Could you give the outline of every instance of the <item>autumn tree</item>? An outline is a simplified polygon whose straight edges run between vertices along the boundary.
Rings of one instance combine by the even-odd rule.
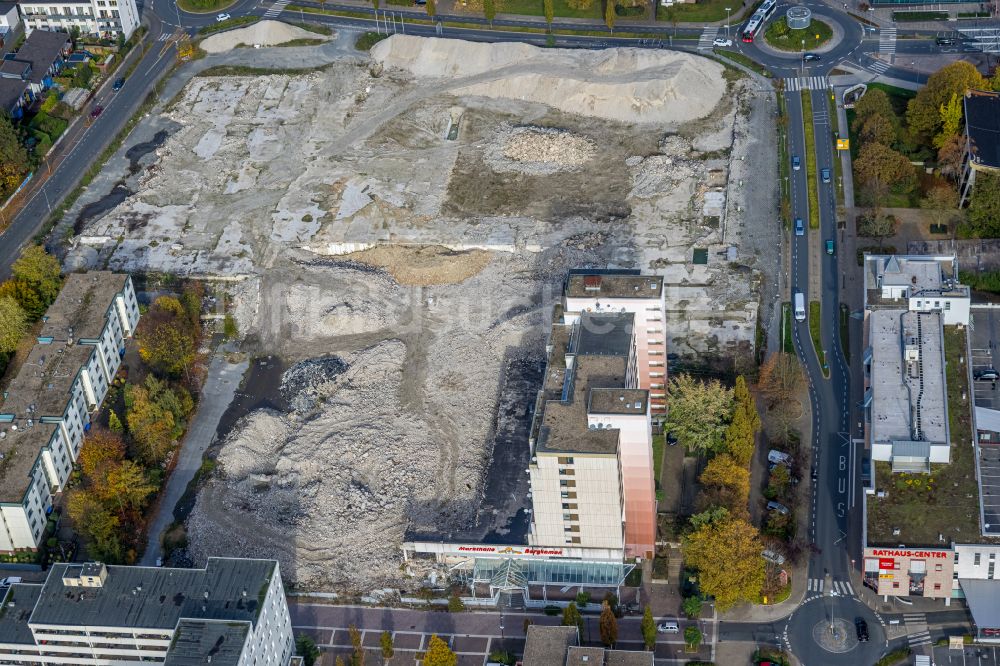
[[[582,633],[583,627],[583,618],[575,602],[571,601],[563,610],[562,619],[562,626],[577,626],[578,632]]]
[[[605,0],[605,22],[608,29],[612,31],[612,35],[616,17],[615,10],[615,0]]]
[[[380,638],[380,643],[383,660],[387,661],[394,656],[394,644],[392,634],[388,631],[382,631]]]
[[[365,662],[365,653],[361,633],[355,625],[351,624],[348,629],[349,637],[353,650],[352,655],[350,660],[351,666],[364,666]]]
[[[612,648],[617,641],[618,633],[617,619],[609,603],[605,600],[602,604],[602,609],[599,620],[599,630],[602,643]]]
[[[731,420],[725,434],[725,448],[739,466],[748,467],[756,442],[756,435],[760,428],[761,422],[753,396],[749,392],[744,378],[741,374],[736,380],[733,392],[733,412]]]
[[[859,136],[864,143],[880,143],[886,145],[890,145],[896,141],[898,128],[892,120],[882,115],[873,115],[864,122],[859,131]]]
[[[746,513],[748,506],[750,479],[749,466],[739,464],[729,453],[721,453],[712,458],[706,466],[700,477],[708,497],[712,498],[712,503],[726,507],[733,514],[742,515]]]
[[[457,657],[444,640],[433,634],[428,643],[428,647],[424,655],[422,666],[457,666]]]
[[[732,392],[716,380],[703,381],[686,374],[681,374],[671,378],[668,389],[670,409],[667,416],[666,429],[675,435],[680,443],[700,453],[716,452],[723,447],[723,437],[732,411]]]
[[[11,279],[0,284],[0,297],[8,296],[14,299],[23,309],[29,320],[36,321],[44,314],[48,306],[34,288],[27,281],[16,279]]]
[[[27,331],[27,315],[18,302],[9,296],[0,296],[0,354],[8,354],[14,351]]]
[[[14,279],[22,281],[33,288],[47,308],[58,295],[62,285],[61,267],[57,258],[47,253],[41,245],[33,245],[24,249],[11,268]]]
[[[765,399],[769,407],[797,399],[802,393],[804,379],[801,366],[797,358],[793,354],[778,352],[767,357],[759,369],[757,389]]]
[[[106,486],[106,496],[101,498],[107,505],[116,507],[120,513],[133,512],[141,512],[146,506],[149,496],[157,491],[157,486],[149,482],[145,470],[134,461],[127,460],[110,468],[107,473]]]
[[[551,26],[553,22],[554,18],[554,0],[543,0],[543,8],[544,14],[548,28],[551,32]]]
[[[701,590],[706,594],[715,598],[717,607],[721,610],[726,610],[741,601],[756,602],[763,587],[765,575],[765,564],[761,555],[762,545],[757,530],[745,520],[731,518],[726,520],[708,523],[689,535],[685,542],[685,556],[687,564],[698,570]]]
[[[108,417],[109,422],[108,425],[110,431],[117,434],[120,434],[124,432],[124,427],[120,419],[115,411],[111,410]]]
[[[99,487],[106,483],[108,470],[120,464],[124,460],[126,448],[124,440],[118,435],[109,431],[95,428],[89,432],[83,442],[77,461],[86,482],[93,487]],[[104,490],[98,490],[98,495],[104,494]]]
[[[646,650],[653,650],[655,646],[657,634],[657,628],[653,616],[651,606],[646,605],[641,623],[641,630]]]
[[[938,151],[938,168],[942,176],[956,180],[960,177],[963,168],[965,149],[965,143],[961,135],[956,135],[947,139],[940,147]]]
[[[860,236],[878,239],[880,248],[884,239],[894,235],[896,224],[895,219],[879,212],[862,215],[859,219],[858,232]]]
[[[963,97],[953,92],[948,102],[942,103],[939,108],[939,112],[941,117],[941,128],[938,134],[934,137],[933,144],[935,148],[940,148],[949,139],[958,135],[963,115]]]
[[[944,182],[929,189],[926,194],[920,201],[920,207],[926,211],[935,225],[948,225],[961,214],[958,208],[958,193],[955,188]]]
[[[879,116],[889,120],[894,127],[898,127],[898,119],[889,96],[885,91],[875,88],[869,88],[862,97],[855,102],[854,109],[854,120],[851,127],[856,131],[860,131],[867,121],[874,117]]]
[[[5,114],[0,114],[0,190],[5,198],[17,188],[30,167],[29,156],[9,117]]]
[[[956,96],[960,100],[969,89],[983,89],[987,87],[986,81],[973,64],[963,61],[956,61],[944,67],[930,76],[926,84],[908,104],[906,115],[909,130],[924,143],[928,142],[940,132],[942,127],[942,119],[941,106],[948,104]]]
[[[483,0],[484,15],[490,24],[491,29],[493,26],[493,22],[496,15],[496,7],[495,0]]]
[[[98,499],[86,490],[75,490],[70,493],[67,503],[67,512],[71,519],[77,532],[87,540],[87,547],[90,558],[108,563],[118,563],[123,561],[123,549],[118,534],[119,519],[106,509]]]
[[[971,229],[979,238],[994,238],[1000,236],[1000,175],[987,172],[978,172],[976,178],[971,197],[967,217]]]
[[[178,377],[184,374],[194,362],[197,350],[197,329],[179,299],[171,296],[160,296],[154,301],[147,314],[141,319],[136,332],[140,357],[156,371],[167,376]]]
[[[875,143],[870,143],[863,145],[859,152],[858,158],[854,163],[854,169],[860,183],[864,184],[877,183],[898,191],[908,191],[916,184],[916,174],[908,158],[904,155],[883,144]]]
[[[426,12],[428,16],[432,17],[432,18],[436,16],[436,4],[435,0],[427,0],[425,7]]]
[[[126,385],[126,421],[133,441],[135,442],[139,459],[150,465],[158,464],[164,460],[175,437],[179,434],[173,413],[152,400],[147,390],[141,386]]]

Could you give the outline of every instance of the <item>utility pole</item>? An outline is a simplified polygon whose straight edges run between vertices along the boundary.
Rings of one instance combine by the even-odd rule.
[[[728,40],[730,37],[730,14],[731,10],[730,6],[725,8],[727,14],[726,35]]]

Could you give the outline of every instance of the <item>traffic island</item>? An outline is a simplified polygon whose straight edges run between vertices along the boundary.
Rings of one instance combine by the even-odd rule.
[[[829,370],[829,366],[826,359],[826,353],[823,348],[821,336],[821,302],[812,299],[809,304],[809,312],[808,319],[810,335],[819,364],[824,377],[828,379],[830,375]]]
[[[769,25],[764,34],[764,40],[770,46],[776,49],[787,52],[798,51],[814,51],[828,43],[833,36],[833,30],[829,24],[813,18],[805,28],[796,28],[789,24],[789,19],[785,17],[780,17]]]

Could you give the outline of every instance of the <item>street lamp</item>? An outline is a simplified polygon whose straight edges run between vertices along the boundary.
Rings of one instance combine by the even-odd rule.
[[[725,9],[727,13],[727,22],[726,26],[727,30],[726,35],[728,40],[730,37],[730,15],[731,9],[730,7],[726,7]]]

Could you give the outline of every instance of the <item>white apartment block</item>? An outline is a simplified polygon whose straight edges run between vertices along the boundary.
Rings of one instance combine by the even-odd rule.
[[[665,304],[662,276],[644,275],[636,270],[571,271],[565,283],[563,296],[564,316],[567,323],[572,324],[583,312],[624,312],[634,315],[635,341],[638,382],[637,387],[650,392],[651,412],[655,420],[665,418],[666,408],[667,352],[665,338]]]
[[[545,380],[537,404],[529,442],[532,457],[529,469],[532,500],[531,528],[528,541],[531,546],[560,548],[567,547],[621,551],[626,558],[651,556],[655,539],[655,496],[652,479],[650,393],[638,387],[634,314],[626,312],[584,312],[571,319],[559,317],[559,306],[549,341]]]
[[[205,569],[176,569],[145,567],[106,566],[100,563],[53,565],[44,584],[14,584],[0,606],[0,663],[37,665],[76,664],[83,666],[138,666],[151,663],[180,666],[210,663],[214,666],[287,666],[294,651],[293,632],[277,561],[210,557]]]
[[[103,37],[116,37],[121,33],[127,40],[139,26],[139,13],[135,0],[64,0],[57,2],[50,0],[28,0],[19,2],[21,13],[28,33],[35,29],[69,32],[72,26],[77,26],[82,34]]]
[[[42,328],[22,367],[0,400],[0,552],[37,548],[43,535],[47,512],[52,506],[54,493],[62,491],[78,455],[93,412],[100,406],[120,365],[126,340],[133,336],[140,314],[130,276],[105,272],[67,275],[63,289],[44,317]]]

